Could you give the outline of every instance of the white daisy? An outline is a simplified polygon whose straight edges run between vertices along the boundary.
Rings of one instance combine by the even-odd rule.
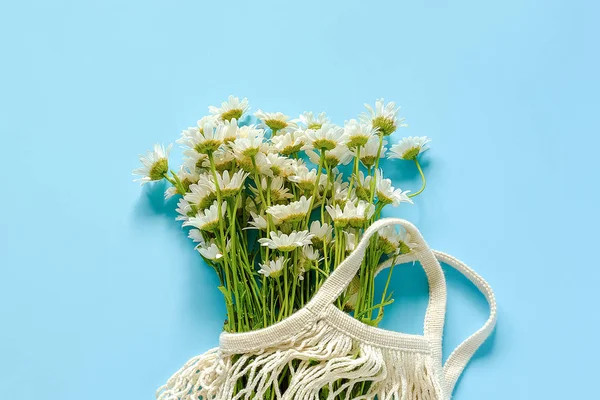
[[[377,158],[378,151],[379,153],[379,158],[384,158],[385,156],[387,141],[383,140],[381,144],[381,150],[379,151],[380,141],[380,137],[372,137],[365,146],[361,148],[360,157],[360,161],[368,168],[369,168],[376,164]],[[355,151],[355,156],[357,153]]]
[[[397,252],[400,254],[406,254],[412,251],[418,244],[414,243],[411,236],[405,229],[401,228],[398,234],[398,248]]]
[[[188,236],[192,241],[201,245],[205,244],[206,243],[201,231],[198,229],[190,229]]]
[[[277,153],[270,153],[266,155],[266,156],[269,167],[273,173],[274,176],[288,176],[288,172],[292,166],[292,159],[287,157],[281,156]]]
[[[270,189],[270,194],[272,202],[278,202],[290,199],[294,197],[290,191],[285,185],[285,180],[281,177],[276,177],[271,180]],[[267,188],[267,181],[264,177],[261,183],[263,188]]]
[[[300,130],[295,130],[287,133],[278,135],[271,138],[271,142],[278,152],[285,156],[289,156],[295,153],[299,152],[305,143],[305,138],[304,131]]]
[[[365,146],[369,140],[373,137],[377,135],[377,128],[372,127],[372,124],[364,123],[360,123],[354,119],[346,122],[344,127],[345,133],[348,138],[347,147],[352,148],[361,146]]]
[[[217,179],[220,191],[223,198],[231,197],[237,195],[240,191],[245,180],[249,174],[242,170],[237,171],[237,172],[230,175],[229,171],[225,169],[221,174],[217,174]]]
[[[389,254],[391,253],[402,254],[408,253],[417,245],[412,242],[410,235],[405,229],[401,228],[398,232],[393,226],[388,226],[378,230],[378,243],[382,250]]]
[[[177,221],[187,221],[191,215],[192,217],[193,215],[193,209],[189,202],[184,198],[180,198],[177,205],[176,211],[179,215],[176,218]]]
[[[326,124],[330,122],[329,118],[326,117],[325,112],[321,112],[316,117],[311,110],[310,112],[306,112],[302,113],[296,121],[301,123],[309,129],[318,129],[322,127],[322,125]]]
[[[358,176],[355,176],[355,186],[354,190],[356,195],[359,199],[367,201],[370,200],[371,186],[372,176],[363,174],[363,171],[359,171]]]
[[[244,156],[238,153],[236,157],[237,164],[244,170],[254,175],[255,173],[269,177],[273,177],[273,172],[270,167],[269,163],[265,154],[259,151],[255,156],[251,157]]]
[[[270,232],[270,238],[261,238],[258,240],[261,246],[267,246],[271,249],[276,249],[282,252],[289,252],[297,248],[311,243],[312,234],[311,234],[307,230],[303,231],[293,231],[288,235],[280,231],[276,232]]]
[[[209,123],[214,125],[218,124],[218,119],[213,115],[203,116],[200,120],[197,121],[197,127],[201,130],[204,126],[205,125]]]
[[[349,253],[353,251],[356,247],[356,234],[352,232],[344,231],[345,242],[346,248],[346,252]]]
[[[387,226],[378,230],[378,244],[379,248],[387,254],[395,253],[398,249],[400,244],[401,238],[403,238],[403,235],[399,234],[395,227],[391,226]]]
[[[285,223],[292,223],[301,221],[305,219],[310,210],[312,199],[312,197],[307,198],[303,196],[298,200],[285,205],[274,205],[267,208],[265,213],[269,214]]]
[[[302,252],[303,256],[308,260],[313,261],[311,262],[316,262],[320,261],[320,255],[319,251],[314,249],[312,245],[307,245],[303,247]]]
[[[201,209],[209,207],[216,198],[216,187],[210,175],[206,174],[199,175],[198,183],[189,185],[189,192],[185,194],[184,199],[190,204],[192,204]]]
[[[347,199],[355,199],[354,190],[353,188],[349,198],[348,195],[349,183],[341,179],[336,179],[334,182],[330,192],[332,196],[330,197],[334,200],[335,204],[339,204],[344,205]]]
[[[259,109],[254,115],[259,119],[275,133],[279,132],[297,128],[297,124],[289,119],[290,117],[280,112],[272,113],[266,113]]]
[[[327,210],[334,222],[339,227],[344,227],[349,225],[355,228],[362,228],[374,213],[374,205],[360,199],[356,205],[352,202],[347,202],[342,209],[339,205],[331,206],[326,206]]]
[[[223,142],[227,144],[228,143],[234,140],[238,137],[238,133],[240,129],[238,126],[238,122],[236,118],[230,120],[226,120],[221,122],[225,128],[223,130]]]
[[[267,263],[263,264],[259,264],[260,268],[259,273],[272,278],[278,278],[283,272],[284,266],[285,268],[286,261],[285,257],[278,257],[277,259],[271,260]]]
[[[171,148],[171,144],[166,148],[162,145],[154,144],[154,151],[149,151],[144,155],[140,155],[139,159],[143,166],[133,171],[133,175],[139,175],[142,177],[133,181],[139,181],[143,185],[151,181],[155,181],[162,180],[169,169],[168,162],[168,158]]]
[[[247,223],[251,226],[243,229],[256,229],[266,231],[268,224],[267,220],[264,215],[258,214],[254,211],[250,211],[251,217],[252,215],[252,220]],[[273,224],[278,225],[282,222],[276,218],[272,217]]]
[[[209,106],[209,112],[219,119],[223,121],[229,121],[233,119],[239,120],[249,109],[249,104],[247,98],[244,98],[240,101],[238,97],[230,95],[227,101],[222,102],[221,107]]]
[[[245,157],[252,157],[256,156],[260,152],[266,150],[266,145],[264,142],[264,131],[261,129],[254,129],[250,132],[249,130],[247,137],[239,137],[234,140],[230,145],[237,159]]]
[[[340,165],[346,165],[352,161],[354,157],[354,155],[350,149],[345,145],[337,145],[334,149],[325,151],[325,160],[328,166],[332,168],[336,167]],[[320,161],[320,157],[315,151],[311,150],[307,150],[306,153],[313,164],[319,165]]]
[[[177,140],[177,142],[192,149],[194,149],[201,154],[208,154],[217,150],[223,143],[224,135],[228,128],[225,124],[218,125],[213,122],[207,122],[202,126],[189,128],[183,131],[181,138]],[[199,121],[200,124],[203,121]]]
[[[296,175],[298,170],[302,167],[307,167],[306,163],[303,159],[299,158],[297,159],[291,159],[291,164],[290,162],[289,168],[286,172],[288,176]]]
[[[312,241],[313,246],[317,248],[323,248],[324,245],[330,243],[332,239],[332,235],[333,229],[329,224],[325,223],[321,223],[321,221],[316,220],[311,223],[309,231],[313,236]]]
[[[177,177],[182,184],[183,188],[186,192],[189,190],[189,186],[198,182],[200,175],[197,168],[190,169],[183,165],[182,165],[179,172],[177,173]],[[177,187],[171,185],[165,192],[165,199],[169,199],[177,194],[184,195],[186,193],[178,193]]]
[[[220,260],[223,256],[222,252],[216,244],[212,241],[208,243],[201,244],[196,248],[202,256],[208,260],[215,262]]]
[[[385,204],[393,204],[394,208],[400,205],[400,203],[405,202],[413,204],[413,202],[408,195],[409,191],[404,191],[404,192],[400,189],[395,189],[392,185],[391,179],[384,179],[382,174],[382,170],[378,170],[376,173],[376,189],[377,197],[379,201]]]
[[[393,133],[397,128],[407,126],[404,123],[404,118],[398,118],[398,114],[400,107],[396,107],[395,102],[391,102],[385,105],[383,99],[378,99],[375,104],[375,108],[372,108],[369,104],[364,104],[368,111],[368,113],[362,113],[360,117],[361,122],[371,124],[373,128],[376,128],[382,135],[387,136]]]
[[[215,165],[215,169],[218,171],[222,171],[231,169],[233,165],[235,158],[232,152],[223,148],[220,148],[213,152],[213,161]],[[210,170],[211,166],[208,157],[205,157],[202,161],[202,167],[207,170]]]
[[[313,190],[317,180],[317,170],[313,169],[309,170],[306,166],[300,165],[295,172],[295,174],[288,177],[288,180],[297,184],[302,190],[309,191]],[[324,174],[320,175],[324,177]]]
[[[431,141],[426,135],[421,137],[407,137],[402,139],[398,144],[392,145],[388,154],[388,158],[392,159],[395,158],[407,160],[414,160],[421,153],[429,149],[426,145]]]
[[[204,231],[214,231],[219,225],[220,219],[224,217],[227,205],[224,201],[221,207],[221,215],[219,215],[219,206],[216,200],[209,208],[200,211],[193,217],[189,218],[189,220],[183,223],[183,226],[192,226]]]
[[[347,138],[343,128],[333,124],[325,124],[320,128],[315,130],[309,129],[305,130],[306,143],[303,147],[304,150],[311,149],[317,149],[322,151],[335,149],[334,148],[339,145],[343,145],[347,143]]]

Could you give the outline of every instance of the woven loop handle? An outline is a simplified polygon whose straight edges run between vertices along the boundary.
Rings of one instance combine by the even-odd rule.
[[[385,218],[375,222],[365,231],[363,236],[353,252],[333,271],[307,306],[313,313],[322,314],[343,292],[357,273],[364,258],[365,252],[371,238],[378,230],[391,225],[401,225],[410,236],[411,242],[415,244],[412,251],[425,270],[429,285],[429,300],[424,325],[424,335],[432,341],[435,355],[441,365],[441,340],[443,331],[446,302],[446,287],[443,272],[440,265],[432,251],[427,245],[417,228],[408,221],[397,218]]]
[[[444,383],[444,389],[448,398],[450,398],[458,379],[466,366],[476,351],[490,335],[493,331],[497,320],[497,307],[495,297],[492,289],[488,283],[483,278],[464,263],[457,259],[445,253],[439,251],[433,250],[434,255],[437,259],[453,268],[470,280],[485,297],[491,310],[488,319],[482,327],[462,342],[451,354],[446,361],[443,367]],[[400,256],[396,259],[390,259],[383,263],[378,268],[377,273],[392,266],[392,261],[396,265],[411,262],[415,260],[414,255],[410,254]]]

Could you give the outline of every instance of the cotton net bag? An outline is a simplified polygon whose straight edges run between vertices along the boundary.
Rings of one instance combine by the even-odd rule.
[[[281,400],[365,399],[392,400],[449,400],[457,380],[471,357],[493,330],[496,320],[496,306],[493,293],[486,281],[463,263],[449,255],[429,248],[416,228],[403,219],[387,218],[376,222],[366,231],[356,248],[333,272],[308,304],[286,319],[267,328],[245,333],[221,333],[219,346],[191,359],[157,391],[157,400],[226,400],[271,398]],[[409,234],[414,245],[411,252],[397,257],[394,264],[400,264],[418,261],[426,273],[429,286],[429,301],[425,317],[423,335],[398,333],[366,325],[336,307],[334,303],[359,270],[370,238],[380,229],[390,225],[401,225]],[[490,307],[490,315],[484,326],[459,345],[442,365],[442,342],[446,305],[446,284],[440,261],[454,268],[464,275],[484,294]],[[289,376],[289,383],[283,388],[278,381],[284,372]],[[392,266],[390,261],[379,269]]]

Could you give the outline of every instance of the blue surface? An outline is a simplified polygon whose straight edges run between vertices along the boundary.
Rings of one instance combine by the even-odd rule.
[[[455,393],[457,399],[539,399],[590,398],[598,373],[598,261],[589,254],[597,247],[599,214],[598,197],[599,98],[598,3],[590,1],[512,0],[500,2],[464,1],[404,2],[272,2],[54,1],[3,2],[0,11],[0,123],[3,175],[0,203],[0,397],[8,399],[152,399],[154,390],[190,357],[216,345],[224,313],[214,275],[201,261],[163,203],[160,191],[142,190],[130,180],[138,155],[156,142],[167,143],[229,94],[249,97],[253,109],[280,110],[293,116],[305,110],[326,111],[338,124],[362,111],[362,104],[381,97],[398,102],[411,127],[401,133],[433,137],[432,150],[425,156],[429,185],[414,207],[403,207],[396,212],[417,224],[431,245],[463,259],[492,283],[500,305],[497,333],[470,364]],[[487,312],[483,298],[457,274],[450,272],[445,355],[485,320]],[[400,300],[387,312],[386,328],[419,333],[427,295],[422,273],[413,267],[398,269],[393,284]],[[409,165],[392,173],[401,187],[417,189],[418,177]]]

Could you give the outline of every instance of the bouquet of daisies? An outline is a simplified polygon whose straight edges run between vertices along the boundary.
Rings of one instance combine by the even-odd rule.
[[[198,252],[218,276],[227,314],[223,330],[230,332],[245,332],[269,326],[287,317],[305,305],[327,277],[356,246],[364,229],[379,218],[384,207],[412,203],[412,198],[424,190],[426,181],[419,160],[419,154],[427,149],[428,137],[407,137],[388,148],[388,137],[400,127],[406,126],[395,104],[377,100],[374,108],[366,104],[367,112],[341,126],[331,123],[324,113],[305,112],[295,120],[279,112],[257,111],[251,119],[247,100],[231,96],[219,107],[209,106],[210,115],[201,118],[195,126],[184,130],[177,141],[183,148],[184,161],[177,171],[170,170],[168,158],[171,147],[156,146],[147,155],[139,157],[144,167],[134,170],[142,184],[165,179],[170,183],[165,197],[178,196],[177,212]],[[391,228],[380,230],[368,248],[363,264],[350,286],[337,301],[338,306],[363,322],[375,326],[382,320],[384,307],[393,301],[386,284],[382,295],[376,298],[374,280],[380,263],[410,251],[411,241],[406,232]],[[421,173],[422,187],[414,193],[395,188],[379,167],[380,159],[385,158],[406,160]]]

